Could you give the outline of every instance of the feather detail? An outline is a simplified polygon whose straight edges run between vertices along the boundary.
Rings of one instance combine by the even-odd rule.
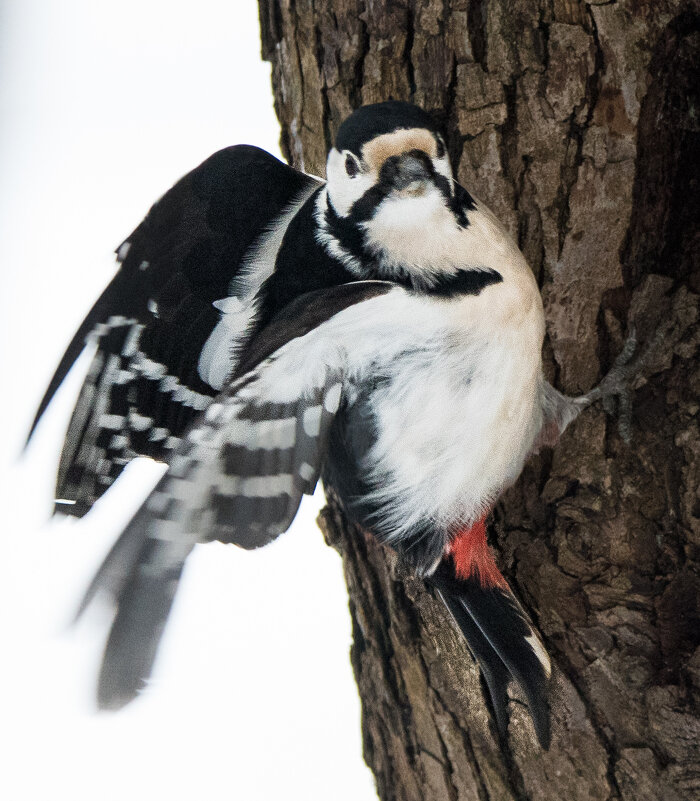
[[[118,272],[93,307],[68,346],[40,404],[29,437],[76,358],[88,342],[96,343],[96,351],[75,407],[62,452],[56,490],[57,510],[80,516],[110,487],[127,463],[139,454],[164,460],[191,423],[207,407],[234,367],[232,352],[240,345],[241,331],[233,330],[214,302],[252,296],[272,271],[283,233],[297,206],[319,185],[317,181],[290,168],[257,147],[239,146],[219,151],[176,183],[152,208],[142,223],[117,249]],[[249,319],[240,326],[247,330]]]
[[[456,576],[454,559],[447,557],[428,580],[438,591],[483,670],[500,729],[506,714],[505,708],[498,709],[506,703],[504,668],[523,690],[526,696],[538,741],[543,748],[548,749],[551,737],[550,714],[548,696],[551,667],[550,661],[530,619],[507,584],[485,587],[474,575],[465,579]]]
[[[476,579],[485,590],[497,587],[507,589],[507,583],[497,566],[487,543],[487,537],[484,517],[469,528],[463,530],[451,539],[447,552],[451,556],[454,563],[455,576],[460,579]]]

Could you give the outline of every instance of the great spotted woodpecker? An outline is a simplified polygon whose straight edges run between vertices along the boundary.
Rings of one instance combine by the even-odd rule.
[[[341,126],[327,160],[327,183],[295,171],[255,147],[237,146],[218,152],[167,191],[117,252],[120,268],[72,340],[40,405],[34,426],[87,340],[96,350],[68,429],[58,472],[57,509],[83,515],[133,458],[143,454],[167,462],[168,469],[111,550],[87,592],[83,607],[102,591],[114,601],[115,613],[97,688],[100,706],[116,708],[131,700],[147,679],[185,560],[196,543],[218,540],[251,549],[267,544],[289,527],[304,493],[312,493],[319,476],[336,491],[350,517],[407,560],[440,595],[481,666],[499,732],[507,729],[507,685],[512,676],[525,691],[540,744],[549,744],[548,657],[539,636],[497,566],[487,545],[485,521],[498,496],[517,479],[529,454],[543,442],[553,442],[579,412],[596,399],[623,391],[627,354],[597,388],[577,399],[563,396],[543,379],[541,353],[545,327],[540,291],[524,256],[491,212],[454,181],[442,133],[429,114],[410,104],[392,101],[359,108]]]

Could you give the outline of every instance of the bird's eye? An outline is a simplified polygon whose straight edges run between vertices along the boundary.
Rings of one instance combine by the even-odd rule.
[[[442,137],[438,135],[437,137],[436,158],[441,159],[445,156],[446,150],[444,141]]]
[[[347,173],[349,177],[354,178],[358,173],[360,168],[358,163],[356,159],[349,153],[348,153],[346,157],[345,164],[345,168]]]

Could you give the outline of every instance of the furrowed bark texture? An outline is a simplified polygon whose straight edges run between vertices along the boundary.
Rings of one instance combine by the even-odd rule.
[[[554,738],[549,753],[534,747],[531,725],[521,702],[513,699],[509,749],[503,754],[489,722],[476,669],[441,605],[402,569],[390,552],[350,525],[332,499],[321,520],[327,538],[344,556],[354,630],[352,658],[362,699],[365,754],[384,801],[520,799],[661,799],[671,801],[700,798],[700,555],[699,314],[700,8],[685,2],[541,0],[260,0],[264,56],[272,62],[274,91],[285,153],[295,166],[323,176],[326,151],[342,119],[359,105],[391,97],[411,100],[434,112],[445,124],[459,181],[490,205],[520,244],[541,284],[549,329],[544,358],[553,383],[571,395],[589,389],[610,365],[631,322],[650,349],[645,376],[635,396],[633,442],[628,448],[600,407],[584,413],[555,449],[531,460],[520,482],[499,503],[489,532],[501,566],[541,630],[555,665]]]

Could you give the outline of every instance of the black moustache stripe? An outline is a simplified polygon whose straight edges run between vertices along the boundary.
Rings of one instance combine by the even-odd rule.
[[[367,266],[366,277],[370,277],[375,260],[375,255],[366,247],[364,235],[359,224],[362,220],[353,216],[343,217],[337,214],[330,200],[328,199],[325,214],[325,219],[328,231],[339,243],[349,253],[362,264]],[[374,190],[374,187],[367,192],[363,198]]]
[[[478,295],[486,286],[502,282],[502,275],[493,269],[483,270],[470,270],[460,269],[456,273],[447,275],[418,277],[413,275],[407,270],[398,270],[393,268],[389,280],[410,289],[446,297],[458,294]],[[352,214],[347,217],[339,216],[330,202],[328,202],[325,217],[329,233],[353,256],[365,267],[364,278],[386,279],[378,262],[377,255],[366,247],[364,234],[356,217]],[[464,208],[475,208],[474,202],[465,190],[462,190],[471,204]],[[373,187],[357,202],[360,202],[377,188]]]
[[[368,221],[373,218],[380,204],[390,195],[394,188],[392,185],[385,181],[380,180],[360,197],[351,207],[348,217],[356,225]]]
[[[429,293],[445,297],[449,297],[456,294],[478,295],[486,287],[503,281],[502,275],[494,269],[478,270],[467,270],[461,269],[452,275],[439,276],[434,284],[428,289]]]
[[[380,171],[378,182],[363,194],[352,206],[348,215],[344,218],[339,215],[328,201],[325,217],[328,230],[344,249],[363,265],[367,265],[366,278],[377,274],[377,269],[372,269],[375,265],[377,254],[366,246],[365,236],[361,225],[374,217],[379,206],[395,190],[396,163],[400,157],[389,157]],[[409,154],[420,160],[425,168],[428,178],[441,193],[447,206],[454,215],[457,224],[461,229],[469,226],[467,211],[476,209],[476,204],[470,194],[461,186],[455,183],[452,188],[449,179],[436,171],[430,158],[423,151],[415,150]],[[406,271],[404,281],[397,274],[392,274],[392,279],[413,287],[414,282]]]
[[[466,212],[475,209],[475,202],[467,190],[457,184],[454,185],[454,194],[449,179],[436,171],[432,162],[422,151],[413,151],[408,155],[413,155],[423,163],[429,178],[442,195],[446,204],[455,216],[458,225],[465,229],[469,224]],[[393,172],[387,169],[389,158],[380,172],[379,181],[354,203],[350,210],[349,217],[357,223],[366,222],[374,216],[378,207],[391,193],[395,187],[392,180]]]

